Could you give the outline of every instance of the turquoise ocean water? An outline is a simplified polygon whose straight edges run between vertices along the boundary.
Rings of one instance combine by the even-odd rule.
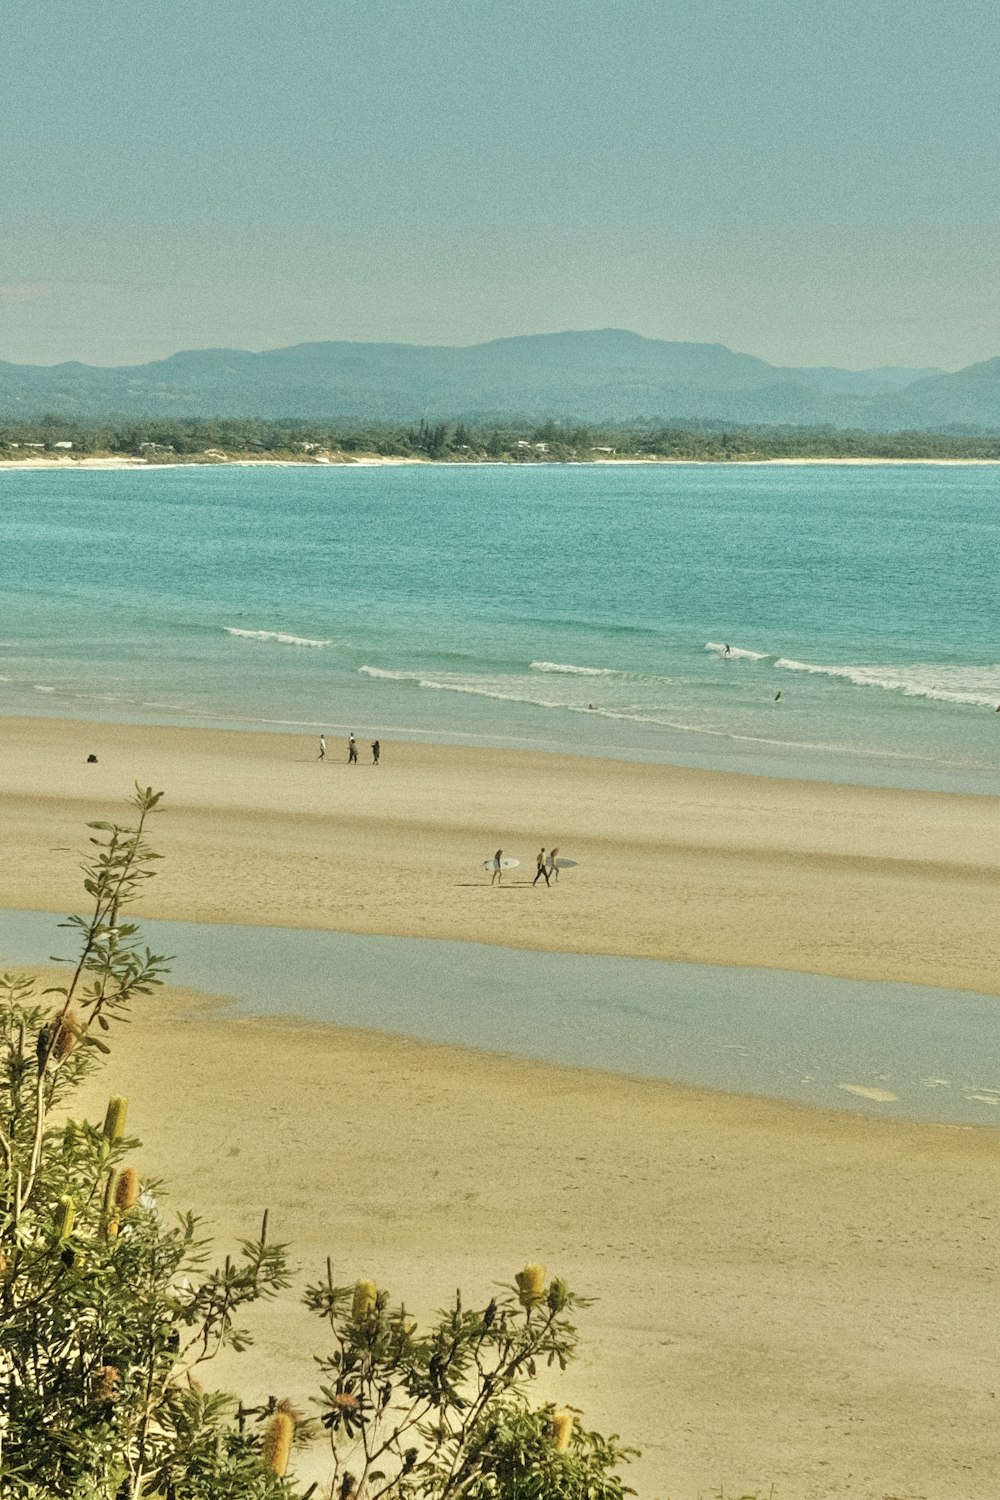
[[[567,750],[780,775],[993,792],[1000,786],[1000,467],[793,467],[685,466],[562,467],[184,468],[149,471],[0,473],[0,713],[262,728],[294,733],[419,738]]]

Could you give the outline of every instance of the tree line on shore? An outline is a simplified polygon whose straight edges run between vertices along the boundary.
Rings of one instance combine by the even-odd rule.
[[[108,456],[134,457],[157,463],[220,462],[236,458],[293,460],[305,462],[351,462],[361,455],[446,462],[581,462],[624,458],[727,462],[763,461],[778,458],[1000,459],[1000,434],[901,432],[882,434],[828,427],[738,426],[708,423],[666,424],[649,422],[623,426],[523,421],[384,423],[341,425],[300,420],[224,419],[178,419],[82,424],[53,415],[34,421],[0,421],[0,458],[30,458],[41,453],[71,457]]]

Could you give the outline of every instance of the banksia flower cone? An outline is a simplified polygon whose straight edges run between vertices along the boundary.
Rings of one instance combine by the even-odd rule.
[[[138,1173],[134,1167],[126,1167],[118,1177],[114,1193],[114,1202],[117,1207],[124,1210],[131,1209],[138,1200],[140,1189]]]
[[[79,1022],[74,1012],[69,1011],[63,1018],[56,1032],[52,1047],[52,1055],[58,1059],[62,1059],[75,1049],[81,1030]]]
[[[529,1311],[542,1299],[545,1289],[546,1268],[539,1264],[527,1264],[515,1277],[519,1298],[523,1307]]]
[[[377,1298],[377,1287],[375,1283],[367,1280],[359,1280],[355,1285],[352,1308],[352,1315],[355,1321],[363,1321],[369,1317],[375,1309]]]
[[[65,1239],[71,1234],[75,1215],[75,1208],[72,1198],[64,1195],[59,1201],[56,1207],[54,1218],[54,1229],[57,1239]]]
[[[278,1409],[273,1417],[266,1430],[263,1442],[263,1459],[266,1466],[279,1478],[285,1476],[290,1457],[295,1428],[294,1418],[289,1412]]]
[[[113,1096],[109,1099],[103,1127],[103,1133],[107,1141],[114,1143],[123,1136],[127,1114],[128,1102],[124,1096]]]
[[[120,1377],[120,1372],[114,1365],[104,1365],[95,1370],[93,1391],[94,1401],[102,1403],[112,1401],[116,1399]]]
[[[551,1441],[556,1452],[562,1454],[568,1451],[573,1434],[574,1424],[574,1416],[570,1411],[558,1410],[553,1412],[551,1420]]]

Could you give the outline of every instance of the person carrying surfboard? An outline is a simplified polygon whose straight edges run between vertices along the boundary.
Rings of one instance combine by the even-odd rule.
[[[495,883],[502,884],[502,875],[503,871],[502,858],[503,853],[502,849],[498,849],[494,855],[492,863],[491,886]]]
[[[558,846],[549,849],[548,862],[548,868],[550,876],[554,876],[558,882],[559,876],[559,871],[557,863]]]

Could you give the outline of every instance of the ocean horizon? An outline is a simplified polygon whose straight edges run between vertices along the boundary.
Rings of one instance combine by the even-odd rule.
[[[366,736],[497,745],[815,779],[989,793],[1000,792],[997,475],[990,467],[918,466],[374,466],[5,471],[1,476],[5,604],[0,632],[0,714]]]

